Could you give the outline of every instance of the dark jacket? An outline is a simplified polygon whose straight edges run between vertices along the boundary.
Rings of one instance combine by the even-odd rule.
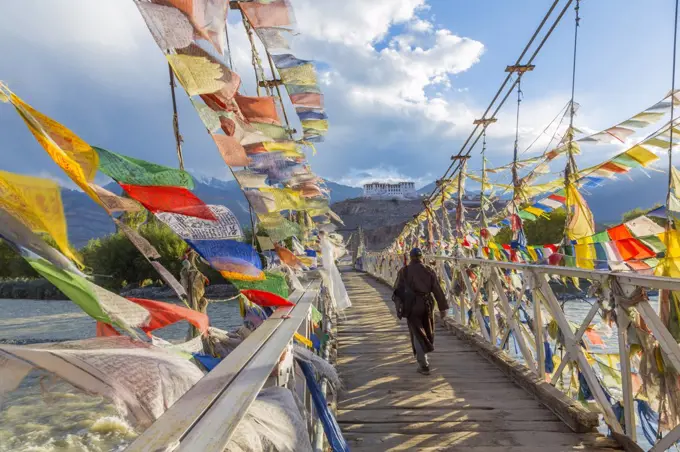
[[[395,293],[402,293],[404,283],[408,285],[411,290],[416,293],[415,302],[407,318],[410,333],[413,340],[419,340],[426,352],[434,351],[434,302],[436,301],[439,311],[445,311],[449,309],[449,305],[438,278],[434,270],[430,267],[419,262],[412,262],[400,270],[394,285]],[[402,301],[397,299],[397,303]]]

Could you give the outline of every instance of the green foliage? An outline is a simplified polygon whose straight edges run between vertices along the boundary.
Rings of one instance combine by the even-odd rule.
[[[0,278],[37,278],[38,276],[36,272],[30,266],[17,252],[4,241],[0,241]]]
[[[97,283],[106,287],[117,290],[123,287],[123,282],[134,284],[139,284],[147,279],[158,280],[158,274],[123,233],[118,232],[105,237],[91,240],[82,250],[84,263],[92,272]],[[141,226],[137,231],[156,248],[161,256],[160,262],[174,275],[178,278],[181,267],[181,259],[187,244],[166,226],[158,222],[151,222]]]
[[[160,280],[158,273],[123,233],[117,232],[105,237],[90,240],[77,254],[86,267],[86,272],[94,276],[95,283],[112,290],[117,291],[129,284],[144,286],[151,285]],[[135,229],[154,246],[161,256],[159,260],[166,269],[179,279],[182,257],[187,247],[186,243],[164,224],[152,218],[147,218],[146,211],[140,214],[134,213],[126,217]],[[31,279],[40,278],[36,271],[9,245],[0,239],[0,279]],[[214,284],[223,284],[227,281],[215,270],[209,266],[198,261],[198,269]],[[55,241],[45,234],[42,238],[52,247],[57,248]]]
[[[566,217],[566,213],[564,209],[558,209],[550,213],[550,218],[541,217],[534,221],[523,221],[524,231],[529,245],[541,245],[558,243],[562,241],[564,234],[564,228]],[[500,244],[510,244],[512,237],[512,232],[510,228],[505,227],[495,236],[495,241]]]
[[[12,247],[4,241],[0,239],[0,278],[6,278],[15,279],[19,278],[26,279],[33,279],[40,278],[38,274],[18,252]],[[55,241],[48,234],[39,234],[46,243],[51,246],[58,249]],[[74,251],[75,256],[79,254]]]

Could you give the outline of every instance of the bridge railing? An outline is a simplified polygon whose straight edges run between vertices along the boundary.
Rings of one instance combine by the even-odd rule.
[[[272,378],[273,384],[282,385],[283,375],[271,375],[284,351],[292,341],[296,332],[310,339],[312,306],[317,306],[323,315],[323,326],[327,329],[330,323],[320,295],[321,279],[317,276],[303,282],[304,291],[295,290],[287,299],[296,305],[291,308],[279,308],[211,371],[186,393],[132,443],[125,451],[132,452],[187,451],[220,452],[224,450],[236,428],[267,381]],[[322,450],[324,434],[312,405],[304,380],[296,380],[296,392],[305,405],[311,442],[318,451]]]
[[[646,438],[638,438],[635,404],[641,385],[644,389],[646,382],[641,378],[641,369],[650,367],[643,361],[662,354],[663,362],[675,370],[671,385],[662,383],[658,392],[670,403],[677,398],[671,395],[677,391],[680,371],[680,346],[646,296],[650,290],[680,291],[680,280],[671,278],[553,266],[512,263],[480,259],[426,256],[426,261],[432,263],[440,276],[452,307],[455,323],[468,327],[500,352],[514,342],[516,353],[508,352],[506,356],[525,366],[542,381],[547,381],[572,399],[578,399],[579,388],[586,388],[594,399],[589,408],[600,413],[615,438],[628,449],[640,450],[638,445],[654,451],[665,451],[680,439],[680,426],[676,426],[647,445]],[[403,255],[369,253],[363,256],[363,269],[389,284],[393,283],[404,262]],[[588,310],[580,309],[582,317],[576,320],[570,311],[574,304],[556,295],[556,287],[566,288],[566,282],[588,288],[588,296],[580,296],[582,302],[592,303]],[[607,329],[611,325],[611,343],[600,349],[586,344],[586,335],[594,328]],[[546,342],[550,343],[551,335],[562,356],[546,366]],[[619,358],[608,362],[613,379],[603,375],[600,356],[613,356]],[[640,328],[650,341],[628,336]],[[650,389],[647,399],[653,405],[660,399]],[[642,347],[631,353],[631,344]]]

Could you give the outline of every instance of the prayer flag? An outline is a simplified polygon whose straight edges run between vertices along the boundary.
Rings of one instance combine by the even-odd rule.
[[[278,115],[274,98],[270,96],[242,96],[237,93],[234,98],[242,114],[248,121],[273,124],[276,125],[281,125]]]
[[[283,297],[276,294],[264,291],[253,289],[241,290],[241,293],[248,298],[251,302],[263,307],[291,307],[295,305]]]
[[[213,93],[221,90],[225,88],[225,84],[222,80],[223,74],[220,64],[213,62],[202,56],[197,56],[181,54],[168,54],[166,57],[172,68],[175,75],[190,96]]]
[[[184,187],[190,189],[194,189],[194,182],[192,177],[185,171],[118,154],[98,147],[93,147],[99,157],[99,170],[116,181],[122,183],[135,185],[156,186],[173,186]]]
[[[124,184],[120,184],[123,189],[134,199],[140,202],[145,208],[153,213],[162,212],[170,212],[215,221],[217,220],[208,207],[190,191],[182,187],[163,187],[143,186]]]
[[[34,109],[13,93],[10,97],[10,101],[24,121],[32,134],[53,160],[65,171],[67,175],[95,201],[101,204],[100,200],[89,184],[94,179],[98,166],[98,155],[89,145],[64,126]]]
[[[289,14],[288,4],[286,0],[274,0],[264,2],[258,1],[244,2],[240,2],[239,6],[254,29],[266,27],[287,27],[291,25],[291,20]]]
[[[256,251],[251,245],[233,240],[186,240],[189,245],[205,260],[224,277],[228,279],[243,280],[261,280],[265,278],[262,268],[262,263]]]
[[[56,182],[46,179],[28,176],[23,176],[3,171],[0,171],[0,207],[21,222],[33,232],[44,232],[50,235],[64,255],[78,263],[77,257],[71,250],[68,242],[66,222],[64,214],[60,190]]]
[[[237,240],[243,238],[243,234],[237,218],[227,207],[219,205],[206,205],[217,221],[204,220],[176,213],[162,212],[157,213],[156,217],[168,226],[179,236],[183,239],[194,240],[221,240],[232,239]]]

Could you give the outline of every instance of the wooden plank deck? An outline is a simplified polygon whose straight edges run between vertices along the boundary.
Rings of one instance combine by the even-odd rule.
[[[596,451],[619,450],[617,443],[595,432],[582,434],[574,433],[551,412],[526,392],[509,381],[500,370],[446,330],[438,327],[435,352],[430,355],[431,376],[422,376],[416,372],[417,366],[411,350],[406,324],[395,317],[390,288],[363,273],[345,271],[343,276],[353,307],[343,314],[338,327],[338,367],[344,386],[338,406],[338,421],[353,452],[418,450],[422,451],[463,450],[497,452],[504,451],[517,452],[579,450]]]

